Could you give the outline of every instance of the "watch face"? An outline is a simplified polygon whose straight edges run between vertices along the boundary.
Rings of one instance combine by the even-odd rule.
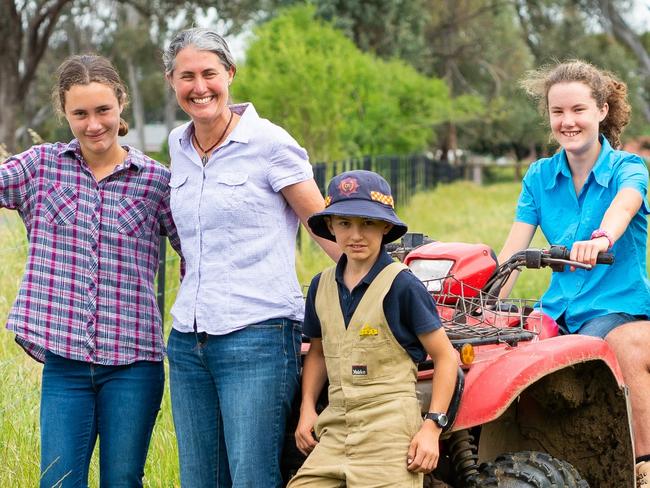
[[[430,412],[425,415],[425,419],[429,419],[435,422],[440,428],[444,428],[448,423],[448,418],[446,414],[442,413],[434,413]]]

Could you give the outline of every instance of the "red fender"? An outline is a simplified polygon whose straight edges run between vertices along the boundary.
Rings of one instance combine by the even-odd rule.
[[[577,335],[566,335],[533,342],[521,342],[517,347],[500,346],[487,349],[477,348],[475,361],[465,374],[465,387],[453,431],[484,424],[499,418],[524,390],[544,376],[572,365],[594,360],[601,360],[608,366],[620,387],[624,387],[622,374],[614,353],[606,342],[599,338]]]

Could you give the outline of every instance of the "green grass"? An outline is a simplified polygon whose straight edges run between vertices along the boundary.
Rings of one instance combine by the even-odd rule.
[[[491,246],[498,252],[509,230],[519,189],[519,183],[500,183],[480,188],[466,181],[438,187],[433,191],[416,195],[407,207],[398,210],[399,215],[409,226],[410,230],[424,233],[437,240],[472,242],[483,242]],[[39,471],[39,449],[38,418],[41,366],[32,360],[15,344],[12,334],[2,329],[0,338],[0,487],[32,487],[38,485]],[[26,253],[24,228],[14,213],[0,209],[0,323],[4,324],[10,307],[16,295],[23,269]],[[177,453],[170,407],[169,392],[167,387],[162,407],[154,432],[146,469],[145,487],[179,487]],[[307,285],[313,275],[331,263],[322,251],[309,240],[304,232],[297,260],[297,266],[300,283]],[[548,272],[528,271],[522,274],[513,295],[529,298],[538,297],[545,288],[548,278]],[[169,333],[169,313],[178,285],[178,258],[170,250],[168,261],[166,304],[166,333]],[[97,460],[95,456],[91,469],[91,486],[98,486]],[[538,235],[533,245],[542,247],[545,243]]]
[[[14,340],[14,336],[2,327],[0,334],[0,486],[16,488],[39,486],[39,429],[40,378],[42,366],[27,356]],[[0,322],[4,325],[10,308],[18,290],[26,256],[26,241],[24,228],[15,213],[0,209]],[[169,392],[168,386],[164,393],[163,403],[154,432],[146,469],[146,487],[179,487],[177,451],[171,415]],[[178,273],[174,265],[178,260],[171,250],[170,267],[167,278],[167,288],[172,290],[166,298],[166,311],[170,309],[174,296],[174,288],[178,282]],[[98,462],[96,450],[91,466],[90,486],[98,486]]]

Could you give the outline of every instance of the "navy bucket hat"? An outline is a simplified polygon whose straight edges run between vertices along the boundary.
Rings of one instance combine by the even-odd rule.
[[[329,230],[324,217],[333,216],[361,217],[384,221],[394,225],[383,238],[382,245],[391,242],[403,236],[407,231],[407,226],[397,216],[394,210],[394,202],[389,185],[385,179],[376,173],[363,170],[355,170],[342,173],[336,176],[330,181],[325,202],[326,207],[324,211],[313,215],[308,219],[308,224],[315,235],[332,241],[336,239]]]

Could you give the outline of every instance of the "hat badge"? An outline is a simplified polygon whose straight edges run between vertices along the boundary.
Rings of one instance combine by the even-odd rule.
[[[357,192],[359,188],[359,185],[357,179],[352,177],[348,177],[341,180],[338,186],[338,189],[341,195],[348,197],[353,194]]]

